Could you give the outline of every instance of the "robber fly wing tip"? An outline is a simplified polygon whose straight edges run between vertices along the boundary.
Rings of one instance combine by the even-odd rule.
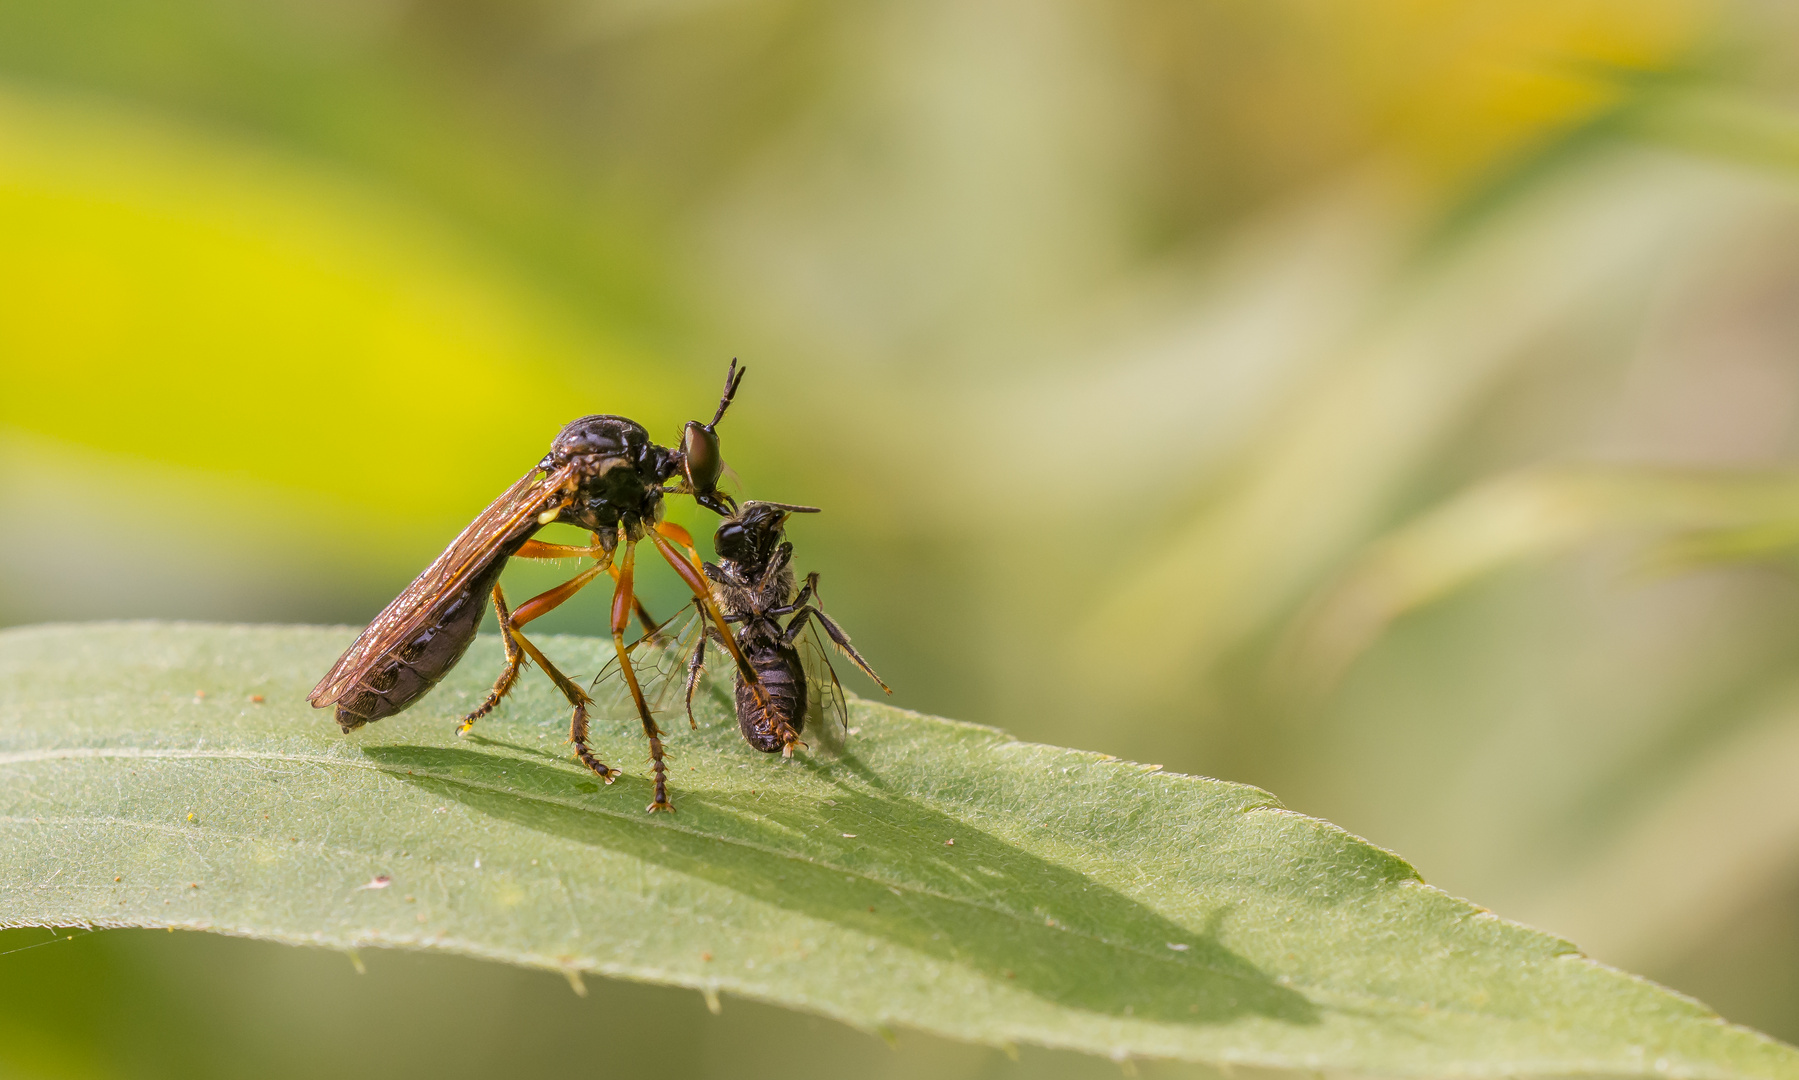
[[[322,708],[334,703],[339,694],[332,692],[336,689],[334,685],[338,678],[340,665],[327,673],[308,693],[306,699],[314,708]]]

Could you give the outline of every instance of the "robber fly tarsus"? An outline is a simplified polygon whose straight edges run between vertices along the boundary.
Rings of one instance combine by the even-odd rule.
[[[459,735],[492,710],[515,684],[526,657],[539,666],[573,706],[570,734],[577,758],[609,784],[620,774],[600,761],[587,745],[589,695],[561,672],[524,635],[520,628],[561,604],[602,573],[615,579],[610,625],[616,652],[651,748],[656,794],[650,810],[668,810],[662,742],[627,656],[622,636],[637,605],[634,594],[635,545],[647,538],[690,587],[702,617],[721,634],[729,633],[686,529],[663,520],[665,495],[686,494],[721,515],[734,514],[736,506],[716,485],[724,468],[716,429],[746,373],[733,360],[716,414],[710,423],[688,422],[677,449],[655,445],[642,425],[619,415],[593,415],[569,423],[556,437],[547,456],[484,510],[412,584],[373,620],[308,696],[314,707],[336,706],[335,717],[345,732],[404,710],[431,689],[460,659],[475,636],[488,598],[497,613],[506,655],[503,671],[484,701],[460,722]],[[497,581],[508,558],[557,559],[572,556],[591,558],[595,563],[573,578],[511,609]],[[531,538],[540,528],[559,521],[589,531],[591,546],[547,545]],[[768,700],[767,690],[733,641],[729,648],[755,700]]]

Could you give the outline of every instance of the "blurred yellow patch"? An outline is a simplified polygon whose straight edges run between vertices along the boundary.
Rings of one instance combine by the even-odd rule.
[[[0,91],[0,295],[7,297],[0,325],[1,424],[105,450],[302,489],[326,490],[351,503],[408,515],[467,513],[536,461],[560,423],[590,412],[650,410],[661,401],[642,361],[540,303],[413,208],[362,189],[308,163],[178,125],[152,114]]]
[[[1476,4],[1446,0],[1389,0],[1381,4],[1325,5],[1319,28],[1345,59],[1351,92],[1363,95],[1368,114],[1390,149],[1418,169],[1426,183],[1451,189],[1468,183],[1498,162],[1527,150],[1550,132],[1576,125],[1615,100],[1621,91],[1598,74],[1602,68],[1657,69],[1678,61],[1713,22],[1718,5],[1708,0],[1529,0]]]

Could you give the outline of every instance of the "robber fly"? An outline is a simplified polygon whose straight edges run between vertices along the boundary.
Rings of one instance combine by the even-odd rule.
[[[402,711],[426,693],[458,662],[475,636],[489,597],[497,614],[506,654],[504,668],[485,700],[459,723],[459,735],[492,710],[515,684],[526,656],[541,668],[573,706],[570,736],[577,757],[609,785],[620,773],[601,762],[587,745],[589,696],[550,662],[520,628],[556,607],[604,572],[615,578],[610,625],[617,656],[651,746],[656,796],[649,810],[673,810],[666,797],[662,742],[627,656],[622,637],[634,607],[634,553],[637,542],[647,538],[694,592],[696,608],[723,635],[729,631],[714,603],[689,533],[664,519],[664,496],[683,493],[722,516],[736,512],[734,501],[716,488],[724,466],[716,429],[746,373],[733,361],[712,422],[689,421],[677,450],[655,445],[642,425],[619,415],[592,415],[571,422],[556,436],[546,457],[484,510],[412,584],[377,616],[308,695],[314,707],[336,706],[335,718],[344,732]],[[592,568],[510,610],[497,581],[508,558],[556,559],[573,556],[593,558]],[[593,543],[587,547],[540,543],[532,535],[555,521],[589,530]],[[733,640],[729,646],[757,701],[769,695]]]
[[[818,604],[819,574],[810,572],[796,595],[791,543],[784,539],[784,523],[791,513],[818,513],[817,508],[770,502],[748,502],[719,525],[714,538],[718,562],[704,564],[715,606],[722,611],[724,623],[737,625],[735,638],[703,623],[687,664],[686,699],[689,720],[693,723],[692,700],[705,663],[707,638],[743,656],[766,690],[766,704],[740,666],[735,683],[735,702],[741,733],[754,749],[791,756],[811,710],[829,698],[841,705],[842,692],[828,658],[818,649],[823,671],[810,681],[797,647],[813,618],[839,649],[885,692],[892,693],[852,645],[847,634]]]

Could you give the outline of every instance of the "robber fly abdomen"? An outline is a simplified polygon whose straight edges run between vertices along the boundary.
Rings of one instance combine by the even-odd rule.
[[[678,450],[655,445],[642,425],[619,415],[589,415],[564,426],[541,461],[478,516],[422,574],[376,617],[308,696],[314,707],[336,706],[336,719],[345,732],[402,710],[423,695],[461,658],[476,633],[487,598],[496,610],[507,658],[502,673],[484,702],[462,719],[459,734],[495,707],[515,683],[527,656],[553,681],[573,706],[570,735],[578,758],[609,784],[619,773],[596,758],[587,745],[588,695],[554,666],[521,631],[523,626],[564,602],[603,572],[616,580],[610,624],[616,653],[650,745],[656,776],[655,810],[668,810],[661,738],[628,659],[622,636],[634,608],[634,545],[647,538],[688,585],[702,614],[722,635],[727,632],[686,530],[664,521],[664,495],[686,494],[723,516],[736,511],[731,500],[716,489],[723,467],[716,430],[741,381],[743,371],[733,362],[712,423],[688,422]],[[510,610],[497,582],[504,565],[512,557],[553,559],[573,556],[593,559],[593,565],[564,583]],[[531,537],[553,521],[587,529],[594,542],[584,547],[542,544]],[[767,699],[767,691],[732,639],[725,641],[756,701]]]
[[[727,624],[736,624],[735,644],[768,694],[766,703],[742,670],[738,672],[735,690],[736,710],[742,735],[756,749],[790,756],[795,746],[805,746],[800,737],[815,696],[840,695],[828,658],[818,653],[829,686],[809,677],[797,647],[810,619],[815,619],[835,645],[884,691],[892,693],[850,643],[847,633],[815,604],[819,575],[810,573],[796,596],[791,544],[784,539],[784,524],[790,513],[815,513],[817,508],[766,502],[745,502],[740,511],[723,521],[714,535],[718,561],[703,566],[712,583],[712,595]],[[731,642],[714,631],[703,632],[688,663],[687,704],[691,723],[693,695],[705,662],[706,638],[729,646]]]
[[[424,625],[407,641],[388,652],[361,680],[356,691],[337,700],[336,718],[344,732],[400,712],[436,685],[461,659],[478,631],[490,595],[509,557],[523,541],[523,537],[510,551],[500,548],[490,565],[447,599],[435,620]]]

